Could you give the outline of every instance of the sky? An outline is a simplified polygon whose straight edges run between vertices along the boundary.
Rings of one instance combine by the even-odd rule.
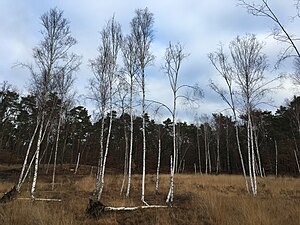
[[[127,35],[130,31],[129,23],[134,16],[135,9],[148,7],[149,11],[154,14],[154,39],[151,50],[155,57],[155,62],[146,70],[146,98],[168,104],[172,102],[172,93],[166,76],[161,69],[164,53],[170,41],[174,43],[179,42],[184,46],[184,50],[189,56],[183,61],[180,75],[179,84],[191,84],[198,83],[204,92],[204,98],[197,109],[185,109],[179,101],[179,109],[178,118],[183,121],[187,120],[192,121],[197,112],[198,115],[225,112],[227,107],[218,96],[208,86],[210,80],[223,84],[207,57],[209,53],[216,51],[221,42],[226,50],[228,45],[235,37],[254,33],[259,40],[265,43],[263,51],[268,57],[269,68],[266,72],[266,77],[271,78],[283,72],[291,73],[292,69],[291,63],[284,63],[279,70],[274,70],[273,66],[279,53],[285,46],[271,38],[270,33],[274,25],[269,19],[249,15],[245,9],[237,5],[237,0],[111,0],[107,1],[97,0],[14,0],[0,0],[0,83],[7,81],[19,89],[22,93],[26,93],[30,80],[30,74],[26,69],[14,66],[19,63],[32,63],[32,49],[37,46],[41,38],[40,30],[42,29],[40,16],[52,8],[57,7],[64,11],[64,16],[69,20],[72,34],[79,43],[73,48],[73,52],[82,56],[82,63],[80,69],[76,74],[75,88],[78,95],[78,104],[84,104],[92,112],[95,108],[93,103],[85,100],[83,96],[88,94],[88,81],[93,75],[88,65],[89,60],[95,58],[100,41],[99,31],[103,28],[106,22],[114,15],[117,21],[121,24],[123,33]],[[287,29],[292,33],[296,33],[299,26],[296,21],[291,20],[296,11],[292,0],[285,1],[279,0],[269,0],[270,5]],[[274,107],[260,105],[262,109],[274,110],[298,92],[289,80],[285,80],[282,89],[273,92],[270,96],[273,100]],[[169,117],[164,111],[162,117]]]

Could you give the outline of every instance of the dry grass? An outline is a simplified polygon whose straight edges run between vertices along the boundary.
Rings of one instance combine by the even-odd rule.
[[[51,192],[50,177],[40,176],[38,182],[37,197],[62,198],[62,202],[33,202],[25,200],[17,200],[0,206],[0,224],[37,225],[83,224],[87,225],[100,224],[139,224],[156,225],[175,224],[231,225],[239,224],[252,225],[287,225],[300,224],[300,182],[299,178],[282,177],[277,179],[270,177],[258,180],[258,195],[254,198],[245,191],[243,177],[232,175],[207,176],[203,175],[176,175],[174,207],[166,209],[152,209],[129,212],[107,213],[98,219],[90,218],[85,214],[85,209],[88,203],[88,198],[91,194],[95,185],[95,178],[85,174],[76,175],[71,174],[58,175],[55,191]],[[141,205],[140,199],[141,189],[141,176],[133,176],[131,195],[129,200],[120,195],[122,176],[118,175],[108,175],[105,180],[105,187],[102,200],[108,206],[134,206]],[[160,194],[155,196],[155,175],[147,175],[145,200],[150,204],[164,204],[168,189],[169,179],[168,175],[161,175],[160,180]],[[12,182],[1,182],[0,187],[0,195],[9,190],[13,184]],[[24,185],[21,197],[29,197],[30,183]]]

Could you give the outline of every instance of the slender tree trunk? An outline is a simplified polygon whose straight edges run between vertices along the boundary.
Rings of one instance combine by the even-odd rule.
[[[107,136],[105,152],[103,160],[103,162],[101,174],[101,178],[100,189],[98,195],[98,200],[100,201],[104,186],[104,182],[105,172],[106,164],[109,148],[110,139],[112,127],[113,117],[112,113],[113,113],[113,102],[112,96],[113,98],[112,87],[113,83],[112,82],[112,78],[110,78],[110,89],[109,93],[110,103],[110,118],[108,132]]]
[[[174,181],[173,183],[174,176],[174,172],[175,170],[173,166],[174,166],[174,164],[172,158],[172,154],[170,157],[170,187],[166,201],[166,203],[172,203],[173,201],[173,197]]]
[[[227,123],[226,128],[226,145],[227,161],[227,169],[228,173],[231,173],[230,161],[229,146],[229,127]]]
[[[277,142],[275,139],[274,143],[275,141],[275,175],[277,178],[278,174],[278,151]]]
[[[208,150],[207,141],[207,137],[206,124],[204,124],[204,140],[205,144],[204,142],[205,146],[205,173],[207,176],[208,172]]]
[[[207,145],[208,149],[208,159],[209,173],[210,175],[212,172],[212,167],[211,158],[210,149],[210,145],[209,140]]]
[[[262,167],[259,148],[258,138],[257,131],[253,131],[255,140],[256,151],[258,162],[258,167],[260,176],[263,177]]]
[[[202,174],[201,163],[201,155],[200,146],[199,135],[198,126],[196,132],[197,130],[197,143],[198,157],[199,172],[201,174]]]
[[[124,168],[123,177],[120,193],[121,196],[122,194],[124,189],[126,177],[128,172],[128,154],[129,150],[128,141],[128,137],[126,127],[126,121],[125,119],[123,120],[124,124],[124,133],[125,147],[124,164]],[[123,113],[124,115],[124,112]]]
[[[176,145],[175,150],[175,154],[173,159],[174,169],[174,174],[179,172],[179,153],[181,150],[181,142],[179,141],[180,135],[180,125],[178,126],[177,135],[176,132],[176,128],[175,131],[175,141]],[[174,136],[173,138],[173,143],[174,141]]]
[[[76,174],[78,170],[80,159],[80,155],[81,155],[79,151],[78,155],[75,169],[74,174]]]
[[[49,146],[50,140],[49,142],[52,128],[52,126],[51,126],[47,136],[46,146],[42,154],[39,158],[41,158],[39,160],[39,164],[41,164],[44,157],[45,156]],[[52,155],[52,152],[51,153]],[[49,160],[50,162],[50,159]]]
[[[158,159],[157,164],[156,179],[156,194],[160,193],[159,192],[159,180],[160,166],[161,150],[161,138],[159,133],[158,148]]]
[[[47,163],[46,174],[48,174],[49,169],[51,160],[52,158],[53,151],[53,147],[52,145],[51,149],[48,161]]]
[[[239,129],[237,123],[235,126],[236,142],[237,140],[238,152],[239,154],[242,167],[242,169],[244,177],[245,184],[247,192],[249,193],[249,187],[247,178],[246,173],[243,157],[240,144],[239,133]],[[236,115],[235,117],[235,121],[237,121],[236,119]]]
[[[253,127],[251,117],[250,119],[250,134],[251,146],[252,162],[253,178],[253,194],[256,195],[257,193],[257,188],[256,171],[255,154],[254,146]]]
[[[133,99],[133,78],[131,75],[130,92],[130,139],[129,154],[128,171],[128,179],[127,188],[126,197],[129,197],[131,181],[132,162],[133,146],[133,109],[132,111],[133,103],[132,105]]]
[[[216,169],[216,173],[219,174],[220,170],[220,137],[218,134],[217,139],[217,162]]]
[[[62,106],[61,106],[59,114],[58,123],[57,132],[55,148],[54,157],[53,167],[52,182],[52,191],[54,190],[55,182],[55,175],[56,171],[57,157],[58,149],[60,133],[61,123],[62,117],[61,119],[62,111]]]
[[[293,136],[295,145],[295,149],[293,150],[294,152],[295,159],[297,166],[297,168],[300,175],[300,167],[298,158],[297,154],[298,150],[299,152],[297,143],[294,133]]]
[[[173,202],[174,181],[174,177],[176,166],[177,157],[176,154],[177,153],[176,148],[176,85],[175,87],[175,91],[173,91],[173,111],[172,115],[173,123],[173,158],[171,156],[171,163],[173,159],[173,163],[171,169],[170,186],[169,191],[166,202],[169,203],[169,202]]]
[[[250,131],[251,133],[250,126],[250,121],[251,119],[249,118],[250,116],[248,111],[248,115],[247,130],[247,142],[248,158],[248,166],[249,174],[250,184],[252,192],[253,194],[254,192],[253,180],[252,173],[252,165],[251,148],[251,138]]]
[[[64,156],[66,149],[67,142],[67,138],[65,136],[64,143],[61,156],[61,162],[60,163],[62,168],[64,161]]]
[[[34,200],[35,197],[34,197],[36,185],[38,173],[39,159],[39,155],[42,139],[43,126],[44,120],[44,116],[42,112],[42,115],[40,127],[39,134],[37,142],[37,148],[35,156],[35,166],[33,180],[31,190],[31,198]]]
[[[32,165],[36,155],[36,152],[35,152],[31,159],[25,174],[22,179],[22,183],[21,181],[22,185],[25,181],[29,173],[29,179],[30,181],[30,177],[31,173],[30,175]]]
[[[22,181],[28,159],[31,147],[35,137],[37,131],[40,124],[40,122],[38,119],[37,122],[35,129],[28,146],[25,158],[23,162],[23,164],[19,179],[16,189],[19,193],[21,187],[23,183]]]
[[[297,152],[294,148],[294,154],[297,166],[299,174],[300,174],[300,167],[298,158],[297,153]]]
[[[142,114],[143,116],[142,121],[142,125],[143,143],[143,163],[142,180],[142,189],[141,200],[144,204],[145,202],[145,185],[146,167],[146,134],[145,127],[146,129],[145,115],[145,81],[144,70],[142,73],[142,89],[143,94],[142,101]]]
[[[99,157],[97,170],[96,181],[95,194],[98,193],[100,186],[101,179],[102,173],[103,158],[104,150],[104,144],[103,146],[104,138],[104,130],[105,120],[104,115],[105,107],[102,107],[102,116],[101,125],[100,142],[100,155]]]

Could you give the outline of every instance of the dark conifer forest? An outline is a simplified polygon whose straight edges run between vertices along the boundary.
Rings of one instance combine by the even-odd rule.
[[[176,135],[178,151],[178,162],[177,173],[195,173],[215,173],[240,174],[241,168],[235,136],[235,126],[239,127],[241,140],[242,154],[247,160],[247,151],[246,147],[247,139],[246,122],[243,115],[237,125],[231,117],[221,114],[214,114],[191,124],[183,121],[176,124]],[[276,149],[277,147],[278,175],[299,175],[299,167],[297,163],[300,129],[300,97],[295,96],[290,102],[280,108],[274,113],[267,111],[255,111],[253,115],[255,138],[255,148],[259,149],[259,155],[263,174],[268,175],[276,173]],[[5,84],[0,93],[0,115],[1,119],[0,130],[0,156],[1,163],[22,163],[29,143],[37,122],[37,109],[35,96],[23,96]],[[81,154],[80,164],[97,166],[99,154],[99,141],[102,117],[93,122],[85,106],[75,106],[71,108],[64,108],[65,112],[62,123],[57,163],[62,166],[66,164],[76,164],[77,156]],[[161,139],[161,168],[164,173],[169,173],[169,157],[173,150],[172,141],[172,122],[169,118],[161,123],[156,121],[146,114],[146,126],[148,150],[147,155],[147,172],[154,173],[157,165],[159,139]],[[110,152],[107,163],[108,168],[122,172],[125,158],[126,140],[125,135],[129,136],[130,124],[130,116],[126,113],[121,114],[117,109],[113,111],[113,121]],[[57,124],[61,101],[56,93],[51,93],[46,105],[46,117],[51,121],[45,133],[45,141],[43,141],[40,162],[46,166],[53,163]],[[134,115],[133,173],[141,173],[142,167],[142,133],[141,128],[143,119],[138,115]],[[105,128],[109,121],[108,113],[104,118]],[[217,151],[219,147],[219,162]],[[258,166],[258,154],[256,160]]]

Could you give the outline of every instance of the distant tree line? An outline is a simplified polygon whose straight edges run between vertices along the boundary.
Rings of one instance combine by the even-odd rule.
[[[214,114],[210,116],[207,115],[197,118],[194,124],[183,122],[176,122],[176,134],[178,153],[178,163],[176,169],[176,173],[207,173],[211,174],[224,173],[241,173],[241,168],[235,136],[235,126],[239,126],[242,155],[247,159],[247,118],[243,115],[236,124],[231,117],[221,114]],[[268,111],[253,111],[253,118],[255,137],[255,146],[258,150],[254,156],[259,171],[258,158],[260,158],[262,176],[275,174],[277,170],[279,175],[297,175],[300,171],[298,159],[300,142],[300,96],[295,96],[291,101],[277,110],[275,115]],[[31,95],[23,96],[7,84],[3,84],[0,93],[0,139],[1,163],[22,163],[29,143],[37,122],[37,113],[36,97]],[[65,116],[62,121],[57,162],[62,166],[66,164],[76,164],[78,153],[81,155],[80,164],[97,166],[99,154],[99,141],[102,120],[108,128],[110,114],[106,114],[103,121],[101,117],[93,123],[86,108],[82,106],[64,108]],[[162,124],[157,122],[145,115],[148,151],[146,159],[147,173],[156,173],[159,140],[161,140],[161,172],[169,173],[170,156],[173,152],[172,120],[167,118]],[[126,113],[119,114],[113,110],[113,121],[111,137],[110,153],[107,160],[107,167],[121,173],[124,168],[126,143],[125,133],[130,134],[130,116]],[[45,136],[46,141],[42,142],[40,162],[46,168],[54,163],[54,153],[61,100],[56,93],[51,93],[46,105],[46,114],[52,114],[51,124],[47,129]],[[134,115],[134,132],[132,168],[133,173],[141,173],[143,168],[142,161],[142,120],[140,116]],[[276,170],[276,160],[278,164]],[[105,129],[105,133],[109,131]]]

